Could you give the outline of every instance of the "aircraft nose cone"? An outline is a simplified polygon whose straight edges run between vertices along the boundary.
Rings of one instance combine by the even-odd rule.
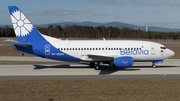
[[[168,50],[167,48],[163,54],[164,59],[170,58],[171,57],[175,55],[175,52],[169,49]]]
[[[170,55],[173,56],[175,55],[175,52],[171,50],[169,51],[171,51]]]
[[[169,49],[169,57],[171,57],[175,55],[175,52]]]

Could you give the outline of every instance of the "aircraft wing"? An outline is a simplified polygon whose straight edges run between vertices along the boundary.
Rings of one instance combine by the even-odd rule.
[[[7,39],[6,41],[15,45],[22,46],[33,46],[30,44],[20,43],[15,40]]]
[[[94,61],[110,61],[114,59],[114,56],[110,56],[99,54],[87,54],[88,57]]]

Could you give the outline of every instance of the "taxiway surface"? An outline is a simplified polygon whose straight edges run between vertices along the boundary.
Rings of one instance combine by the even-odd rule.
[[[101,70],[95,70],[87,65],[78,64],[74,63],[69,63],[60,61],[56,61],[47,59],[45,59],[38,57],[13,57],[9,56],[11,57],[0,57],[0,80],[68,80],[73,79],[73,80],[94,79],[148,79],[173,78],[180,78],[180,59],[168,59],[163,62],[164,63],[158,64],[156,70],[151,67],[152,63],[134,63],[132,67],[131,68],[127,68],[123,70],[114,68],[110,68],[109,66],[105,65],[103,65]]]

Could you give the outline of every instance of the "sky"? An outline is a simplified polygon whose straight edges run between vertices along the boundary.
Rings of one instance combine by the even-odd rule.
[[[10,14],[9,16],[8,6],[18,6],[21,10],[31,22],[35,25],[48,24],[66,22],[68,21],[73,22],[81,22],[88,21],[102,23],[115,22],[120,22],[137,25],[142,26],[152,26],[161,27],[172,28],[176,28],[180,29],[180,1],[176,0],[2,0],[0,3],[0,25],[11,25]]]

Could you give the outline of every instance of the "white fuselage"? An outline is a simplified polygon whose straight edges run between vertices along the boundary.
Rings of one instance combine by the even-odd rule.
[[[146,41],[141,41],[123,40],[119,40],[121,41],[115,40],[57,40],[59,39],[54,40],[54,38],[52,39],[46,36],[44,36],[46,39],[48,41],[55,47],[61,51],[74,57],[84,60],[92,60],[87,57],[87,54],[91,54],[101,56],[106,56],[115,57],[128,56],[132,57],[134,61],[140,61],[159,60],[163,60],[168,58],[174,55],[174,52],[169,49],[163,49],[162,47],[166,48],[165,47],[164,45],[158,43]]]

